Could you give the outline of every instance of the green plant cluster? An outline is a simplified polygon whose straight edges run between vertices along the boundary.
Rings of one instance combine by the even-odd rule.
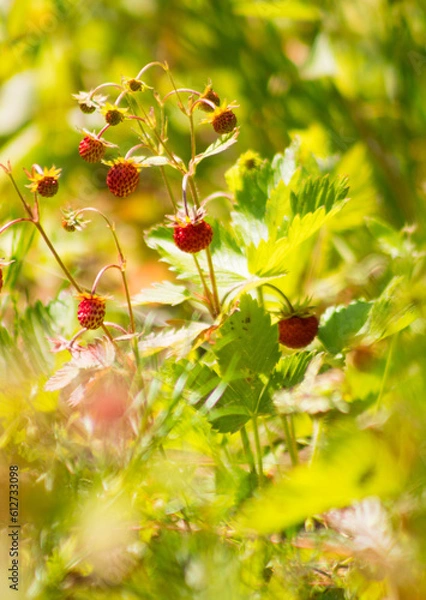
[[[214,232],[210,252],[221,311],[214,313],[205,294],[211,266],[205,250],[195,257],[176,249],[171,228],[160,224],[147,232],[146,239],[175,277],[144,289],[131,298],[135,326],[116,335],[91,334],[76,341],[75,298],[65,289],[49,302],[36,301],[23,312],[12,310],[18,299],[5,276],[0,352],[2,380],[0,445],[4,457],[20,465],[23,501],[22,510],[26,594],[28,598],[212,598],[384,598],[394,589],[403,597],[422,586],[422,539],[414,532],[422,514],[422,465],[415,450],[423,431],[419,394],[424,378],[417,350],[423,339],[424,258],[411,227],[398,232],[377,216],[365,216],[372,199],[343,174],[363,167],[361,149],[355,148],[327,164],[315,156],[298,136],[286,150],[269,161],[247,150],[226,173],[227,193],[212,196],[204,206]],[[278,343],[278,327],[284,294],[293,299],[314,296],[320,321],[318,337],[307,349],[292,352]],[[227,134],[199,155],[206,158],[230,147]],[[111,309],[123,331],[127,303]],[[5,274],[24,258],[27,248],[22,242]],[[116,239],[120,230],[106,220]]]

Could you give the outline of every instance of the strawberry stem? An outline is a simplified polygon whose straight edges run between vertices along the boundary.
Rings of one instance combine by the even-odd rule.
[[[16,224],[24,222],[28,222],[32,223],[34,222],[33,219],[27,218],[18,218],[14,220],[9,222],[2,227],[0,229],[0,235],[5,232],[8,228]]]
[[[297,446],[295,439],[290,430],[287,418],[288,417],[282,414],[282,421],[286,443],[288,453],[289,453],[291,461],[293,466],[297,465],[299,461],[298,459]]]
[[[208,287],[207,283],[198,260],[195,254],[193,254],[194,261],[200,277],[203,286],[204,292],[208,301],[208,307],[209,311],[214,319],[217,315],[215,310],[214,301],[212,294]]]
[[[289,309],[291,313],[295,313],[296,312],[290,301],[286,295],[278,288],[272,284],[268,283],[263,283],[261,287],[265,286],[269,287],[275,291],[283,298]]]
[[[185,211],[187,217],[190,218],[187,201],[187,192],[188,174],[186,173],[183,178],[182,181],[182,199]]]
[[[323,418],[319,417],[315,417],[317,418],[313,418],[313,429],[312,438],[311,443],[312,441],[312,447],[310,460],[310,464],[314,463],[318,456],[320,443],[321,434],[323,430]]]
[[[97,209],[92,207],[79,209],[75,214],[76,217],[84,212],[94,212],[98,214],[106,221],[107,225],[111,232],[114,240],[119,257],[120,267],[122,277],[123,285],[125,292],[130,322],[130,332],[134,334],[135,328],[135,324],[133,311],[127,279],[125,271],[126,265],[126,260],[121,248],[118,238],[115,231],[115,227],[114,223],[110,221],[106,215]]]
[[[96,277],[92,286],[91,292],[92,296],[96,294],[96,289],[98,285],[101,278],[106,271],[110,269],[115,268],[121,271],[121,269],[120,265],[114,264],[111,264],[104,266],[98,273]]]
[[[169,74],[169,69],[167,63],[165,62],[155,61],[153,61],[147,64],[140,70],[135,79],[140,79],[144,73],[146,71],[150,68],[154,66],[159,66],[165,71]]]
[[[257,458],[259,481],[260,488],[264,483],[263,459],[258,426],[258,419],[256,414],[252,418],[253,429],[254,433],[256,453]]]
[[[240,433],[244,450],[246,456],[247,462],[250,467],[250,471],[257,476],[257,474],[254,457],[252,451],[246,428],[244,425],[240,430]]]
[[[209,269],[210,278],[212,286],[213,294],[215,305],[215,316],[219,315],[221,311],[221,307],[219,298],[218,291],[215,274],[210,249],[208,246],[205,250],[206,252]]]

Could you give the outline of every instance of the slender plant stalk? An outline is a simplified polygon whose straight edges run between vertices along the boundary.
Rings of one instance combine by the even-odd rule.
[[[313,419],[313,425],[312,444],[310,464],[314,463],[318,456],[320,444],[320,441],[323,429],[323,420],[320,416]]]
[[[215,312],[216,314],[215,316],[219,315],[221,311],[221,307],[218,292],[216,279],[211,254],[209,247],[205,248],[209,269],[210,278],[213,292]]]
[[[258,419],[256,415],[252,419],[254,435],[257,460],[258,467],[259,481],[259,485],[262,486],[264,482],[263,462],[262,457],[262,451],[261,447],[260,440],[258,425]]]
[[[114,240],[119,257],[120,265],[114,265],[120,269],[125,292],[130,322],[130,332],[135,333],[135,323],[127,279],[125,271],[126,265],[126,259],[122,251],[118,236],[116,235],[114,223],[112,223],[104,213],[95,208],[87,207],[76,212],[76,216],[85,212],[94,212],[100,215],[106,222],[107,226],[110,230]]]
[[[389,377],[390,369],[392,361],[394,349],[396,345],[396,343],[398,336],[398,332],[392,337],[387,357],[384,371],[379,392],[375,408],[377,412],[381,406],[385,388]]]
[[[247,463],[250,467],[251,473],[257,474],[254,458],[251,448],[246,428],[244,425],[240,430],[240,433],[244,450],[246,457]]]
[[[194,161],[196,154],[196,141],[194,127],[194,125],[193,114],[191,110],[189,114],[190,129],[191,149],[191,161],[193,165]]]
[[[295,466],[299,463],[297,449],[294,438],[291,433],[286,415],[282,415],[282,421],[287,448],[293,466]]]
[[[200,265],[198,260],[195,254],[193,254],[194,261],[196,266],[203,286],[204,292],[207,298],[209,305],[209,310],[213,318],[217,316],[215,312],[214,300],[211,292],[208,286]]]

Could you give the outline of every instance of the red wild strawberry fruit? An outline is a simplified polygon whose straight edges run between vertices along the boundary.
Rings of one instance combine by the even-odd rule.
[[[318,319],[315,315],[305,316],[300,316],[296,314],[296,315],[286,317],[278,322],[279,336],[279,342],[288,347],[294,349],[302,348],[310,344],[317,334],[319,325]]]
[[[94,163],[99,162],[103,157],[105,153],[105,147],[102,141],[93,136],[88,136],[82,139],[79,145],[79,153],[81,157],[84,160],[89,163]]]
[[[118,158],[111,163],[112,165],[107,175],[106,183],[111,193],[118,197],[125,197],[134,192],[137,188],[139,181],[139,166],[131,159]]]
[[[215,112],[211,122],[216,133],[221,134],[229,133],[233,131],[237,124],[237,118],[234,112],[231,109],[228,108],[224,109],[217,109]]]
[[[94,330],[102,326],[106,311],[105,306],[106,302],[104,297],[95,294],[87,293],[83,293],[79,295],[80,301],[77,314],[78,320],[81,326],[90,330]]]
[[[201,207],[192,219],[183,211],[178,213],[173,223],[174,231],[173,235],[176,246],[184,252],[191,253],[196,253],[208,247],[212,241],[213,235],[213,231],[210,225],[204,220],[205,212]]]
[[[213,231],[210,225],[206,221],[201,221],[195,224],[191,222],[183,226],[175,226],[173,236],[177,247],[181,250],[188,253],[196,253],[208,247],[212,241],[213,235]]]

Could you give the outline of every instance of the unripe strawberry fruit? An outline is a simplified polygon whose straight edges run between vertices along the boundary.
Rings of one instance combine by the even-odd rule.
[[[111,193],[118,197],[125,197],[135,191],[138,185],[139,179],[139,170],[135,162],[130,159],[116,159],[108,172],[106,182]]]
[[[105,147],[103,143],[99,140],[91,136],[87,136],[82,139],[79,145],[79,153],[81,157],[84,160],[89,163],[95,163],[100,161],[103,157],[105,153]]]
[[[200,97],[201,100],[207,100],[211,102],[217,106],[220,106],[220,99],[217,93],[212,89],[210,85],[208,85]],[[205,112],[213,112],[214,108],[205,103],[199,103],[199,108]]]
[[[216,133],[221,134],[229,133],[233,131],[237,124],[237,118],[235,114],[231,109],[225,109],[217,112],[211,122]]]
[[[37,191],[41,196],[46,197],[51,197],[57,194],[58,188],[58,181],[56,177],[46,176],[38,182]]]
[[[315,315],[311,315],[305,317],[294,315],[278,321],[279,337],[279,342],[288,347],[294,349],[302,348],[310,344],[317,334],[319,325],[318,319]]]
[[[181,250],[188,253],[196,253],[208,247],[212,241],[213,235],[213,231],[210,225],[202,219],[196,223],[189,222],[189,223],[182,225],[176,225],[174,228],[174,232],[173,236],[177,247]]]
[[[95,294],[83,293],[79,295],[80,301],[77,314],[78,320],[81,326],[90,330],[94,330],[102,326],[106,311],[105,306],[106,302],[104,297]]]
[[[110,109],[112,110],[108,110],[105,114],[105,119],[108,124],[112,126],[116,126],[124,120],[124,116],[122,112],[118,109]]]
[[[94,112],[96,110],[96,106],[92,104],[90,105],[83,102],[81,103],[79,103],[80,110],[84,113],[86,114],[90,114]]]

